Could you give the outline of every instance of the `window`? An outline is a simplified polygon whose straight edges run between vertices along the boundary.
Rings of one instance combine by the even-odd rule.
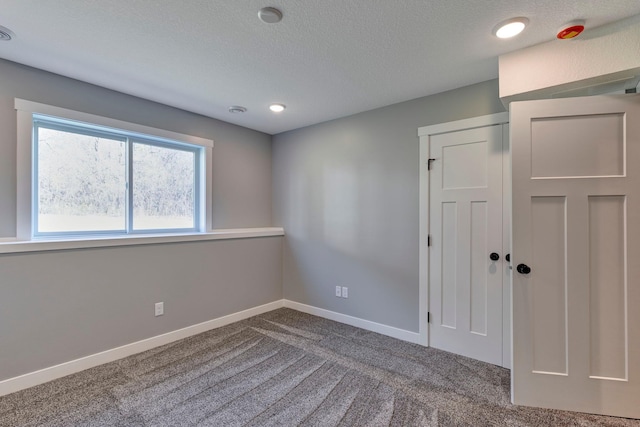
[[[204,148],[171,141],[166,141],[68,121],[35,114],[33,118],[34,167],[33,190],[34,197],[33,210],[34,235],[125,233],[169,231],[199,231],[199,159]]]
[[[19,119],[18,140],[26,139],[26,125],[30,124],[29,143],[19,144],[18,167],[29,171],[19,170],[18,178],[28,176],[30,190],[29,199],[21,197],[20,182],[18,192],[18,234],[30,238],[75,238],[83,236],[205,232],[209,230],[206,219],[210,210],[210,198],[206,194],[206,183],[210,177],[212,141],[99,117],[16,99]],[[30,157],[29,168],[25,160],[20,161],[20,157]]]

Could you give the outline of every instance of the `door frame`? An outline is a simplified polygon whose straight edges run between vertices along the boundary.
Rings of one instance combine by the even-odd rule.
[[[429,191],[430,185],[428,163],[431,137],[440,134],[495,125],[509,124],[509,112],[503,112],[494,114],[421,127],[418,129],[419,143],[419,340],[419,344],[429,347],[429,327],[428,323],[429,299],[429,251],[428,240],[430,232],[429,223],[430,196]],[[504,294],[510,290],[503,288],[503,305],[506,298],[510,301],[510,294]],[[510,328],[505,328],[503,323],[503,338],[507,334],[510,339]],[[510,346],[506,350],[510,360],[511,350]],[[505,354],[505,348],[503,344],[503,355]],[[503,356],[503,363],[507,359]],[[503,184],[505,178],[503,173]],[[504,135],[508,137],[506,131]],[[510,183],[510,173],[508,177]]]

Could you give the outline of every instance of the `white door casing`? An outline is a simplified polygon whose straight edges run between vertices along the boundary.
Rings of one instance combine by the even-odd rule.
[[[510,126],[508,122],[502,126],[503,130],[503,204],[503,252],[511,257],[511,213],[512,207],[511,202],[512,198],[511,171],[510,140],[509,136],[510,132]],[[512,334],[511,309],[512,304],[511,295],[511,289],[512,263],[509,261],[503,264],[503,308],[502,312],[503,318],[503,339],[502,343],[503,351],[503,367],[511,369],[512,365],[512,342],[511,338]]]
[[[640,418],[640,290],[640,121],[640,95],[619,95],[511,103],[511,135],[513,202],[513,346],[512,401],[519,404],[635,418]],[[531,268],[529,273],[523,268],[516,272],[520,263]]]
[[[510,323],[509,306],[503,304],[510,299],[508,264],[503,257],[509,252],[510,234],[508,216],[510,212],[507,196],[503,207],[503,189],[508,177],[503,176],[503,168],[508,170],[509,158],[503,154],[508,148],[506,125],[508,114],[502,113],[420,128],[420,157],[421,165],[420,194],[420,327],[421,343],[510,368]],[[500,258],[496,263],[488,259],[491,252],[499,253]],[[434,158],[431,173],[427,167],[429,158]],[[431,316],[430,328],[426,321],[429,307]],[[426,246],[431,233],[432,247]],[[453,239],[448,235],[457,231],[457,237]]]

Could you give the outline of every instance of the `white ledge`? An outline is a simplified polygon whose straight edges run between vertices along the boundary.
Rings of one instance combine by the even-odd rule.
[[[138,235],[108,236],[96,236],[59,240],[32,240],[28,241],[13,239],[0,239],[0,254],[5,254],[31,252],[52,251],[92,248],[139,245],[217,240],[280,236],[284,236],[284,229],[280,227],[267,227],[263,228],[221,229],[203,233]]]

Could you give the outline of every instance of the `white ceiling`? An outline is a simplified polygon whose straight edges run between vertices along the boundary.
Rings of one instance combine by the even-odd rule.
[[[0,24],[16,33],[12,42],[0,42],[0,57],[272,134],[483,81],[497,77],[498,55],[553,39],[560,25],[582,17],[590,28],[640,13],[640,0],[241,0],[0,0]],[[504,41],[493,37],[490,30],[500,21],[516,16],[528,16],[531,25],[518,38]],[[280,24],[265,24],[258,20],[257,11],[264,6],[277,6],[285,16]],[[267,109],[271,102],[285,103],[288,108],[278,116]],[[245,114],[230,114],[227,107],[238,104],[249,109]]]

